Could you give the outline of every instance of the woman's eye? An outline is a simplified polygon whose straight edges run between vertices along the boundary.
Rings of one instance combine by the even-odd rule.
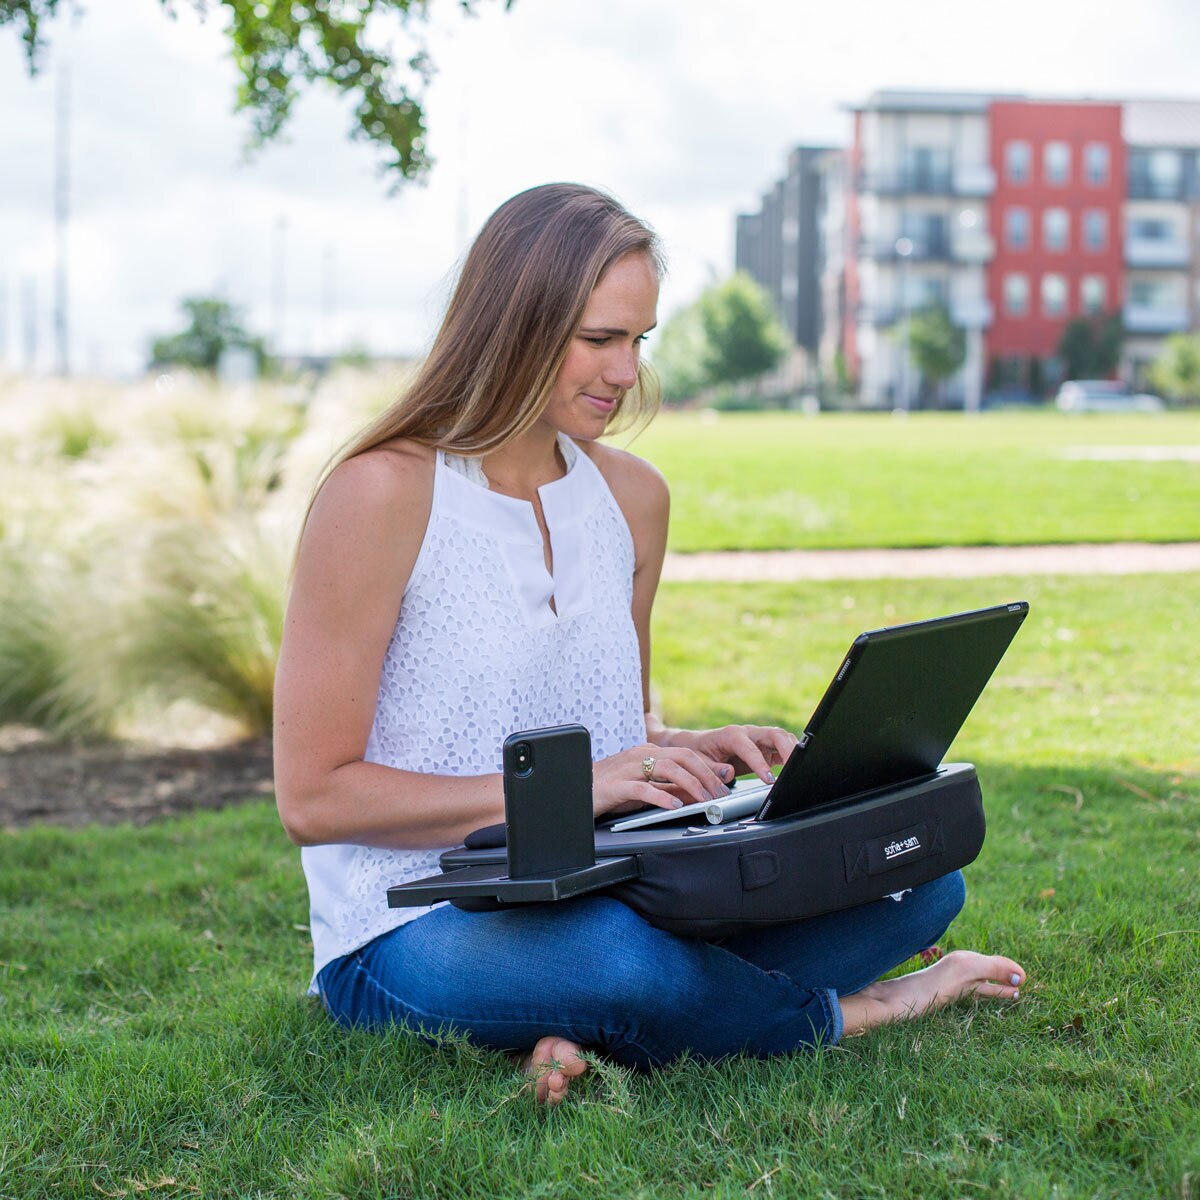
[[[584,341],[591,345],[600,347],[609,344],[613,339],[609,336],[595,336],[581,335]],[[647,342],[649,334],[643,334],[633,339],[633,344],[636,345]]]

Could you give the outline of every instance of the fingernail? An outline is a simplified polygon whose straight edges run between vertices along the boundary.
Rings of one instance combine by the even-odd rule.
[[[683,806],[683,801],[677,798],[672,798],[671,805],[674,808],[679,808]]]
[[[1019,985],[1020,981],[1020,976],[1014,973],[1010,977],[1010,983],[1014,986]]]
[[[734,768],[730,765],[727,764],[720,767],[720,773],[725,778],[732,779],[734,775]]]
[[[1013,996],[1013,1000],[1017,1000],[1019,997],[1019,990],[1014,990]]]

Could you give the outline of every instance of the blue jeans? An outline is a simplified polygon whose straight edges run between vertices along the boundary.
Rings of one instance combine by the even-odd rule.
[[[957,870],[905,894],[839,912],[712,941],[674,935],[651,926],[624,904],[606,897],[585,897],[563,903],[520,907],[489,913],[466,913],[447,905],[397,928],[322,968],[317,983],[329,1015],[349,1027],[399,1023],[426,1037],[449,1030],[491,1049],[528,1050],[541,1036],[556,1035],[596,1049],[623,1064],[641,1069],[664,1064],[686,1053],[706,1060],[744,1053],[760,1058],[839,1040],[843,1029],[838,996],[854,993],[940,938],[962,907],[966,889]]]

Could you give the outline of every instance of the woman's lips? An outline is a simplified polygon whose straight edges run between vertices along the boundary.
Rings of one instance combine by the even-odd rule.
[[[584,393],[584,397],[596,407],[603,412],[607,413],[612,411],[617,402],[617,397],[605,397]]]

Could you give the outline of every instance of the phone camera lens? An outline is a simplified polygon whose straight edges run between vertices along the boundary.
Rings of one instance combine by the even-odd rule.
[[[516,745],[514,752],[516,775],[523,778],[531,774],[533,767],[533,748],[528,742],[521,742]]]

